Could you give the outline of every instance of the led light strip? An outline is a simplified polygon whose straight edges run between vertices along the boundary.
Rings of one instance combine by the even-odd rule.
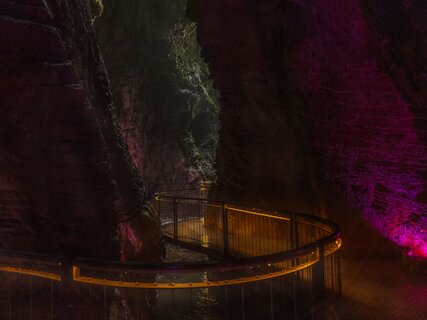
[[[4,266],[0,266],[0,271],[21,274],[43,278],[57,281],[61,281],[61,276],[57,274],[40,271],[29,269],[16,267]]]
[[[278,277],[305,269],[318,262],[318,259],[314,259],[298,266],[262,275],[243,277],[237,279],[214,281],[183,283],[177,283],[173,282],[169,283],[143,282],[122,281],[89,277],[80,275],[80,268],[73,265],[73,280],[77,282],[99,285],[113,287],[135,288],[156,289],[182,289],[195,288],[218,287],[254,282]]]

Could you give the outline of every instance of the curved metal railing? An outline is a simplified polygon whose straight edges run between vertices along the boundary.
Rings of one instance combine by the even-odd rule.
[[[169,241],[183,246],[187,245],[194,250],[205,252],[223,252],[223,259],[219,261],[151,264],[130,262],[124,262],[78,258],[71,261],[72,279],[75,281],[117,287],[144,288],[165,288],[206,287],[228,285],[248,282],[275,277],[305,269],[310,266],[319,263],[339,249],[341,245],[340,230],[338,225],[326,219],[295,212],[280,212],[246,208],[197,198],[157,195],[158,208],[164,234]],[[0,271],[18,273],[60,281],[61,277],[61,259],[49,256],[0,250],[0,257],[9,257],[9,265],[0,264]],[[207,280],[203,282],[157,281],[145,281],[134,276],[145,278],[152,276],[162,279],[169,279],[171,274],[195,273],[208,272],[212,277],[219,280]],[[56,270],[35,269],[34,265],[56,266]],[[229,271],[241,271],[237,279],[235,273],[229,275]],[[117,278],[107,278],[107,273],[111,275],[116,273]],[[134,280],[128,281],[123,277],[123,273]],[[19,266],[12,263],[19,260]],[[172,204],[170,209],[166,204]],[[265,236],[259,233],[265,231]],[[98,276],[104,272],[104,277]]]
[[[340,231],[339,226],[329,220],[300,213],[292,212],[281,212],[249,208],[212,201],[206,199],[159,194],[156,199],[163,232],[169,241],[183,246],[188,246],[194,250],[220,252],[224,255],[222,260],[206,265],[200,266],[199,270],[203,269],[213,274],[216,281],[207,280],[203,283],[188,283],[186,285],[205,287],[227,285],[246,282],[257,281],[299,271],[316,264],[324,264],[324,259],[338,250],[341,245]],[[227,274],[228,270],[240,270],[239,276]],[[175,283],[172,285],[183,287],[186,283]],[[338,282],[335,286],[340,290]]]
[[[314,300],[328,292],[341,294],[341,285],[339,259],[336,253],[341,245],[340,229],[338,225],[326,219],[295,212],[280,212],[272,210],[263,210],[212,201],[202,198],[193,197],[181,194],[157,194],[155,199],[163,233],[166,240],[175,244],[205,253],[210,256],[211,260],[202,262],[176,262],[156,264],[110,261],[79,258],[71,260],[27,253],[20,253],[2,250],[0,254],[0,271],[9,272],[62,282],[109,287],[153,290],[158,289],[170,290],[181,289],[231,288],[233,286],[241,286],[278,279],[292,284],[295,293],[297,277],[300,288]]]

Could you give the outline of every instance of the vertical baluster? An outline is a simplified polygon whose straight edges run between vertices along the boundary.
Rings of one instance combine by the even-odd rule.
[[[262,246],[262,237],[264,232],[263,231],[262,226],[263,228],[262,222],[262,218],[261,216],[257,216],[257,224],[259,229],[258,230],[258,253],[259,255],[263,255]]]
[[[334,277],[335,271],[335,256],[333,255],[331,256],[329,256],[328,259],[330,266],[330,286],[331,286],[330,288],[333,293],[336,291],[335,280],[335,275]]]
[[[256,284],[256,299],[257,315],[257,319],[260,319],[260,311],[259,298],[260,300],[259,294],[260,296],[259,287],[259,281],[257,281]]]
[[[202,205],[200,201],[199,202],[192,205],[191,208],[190,213],[191,211],[191,223],[189,224],[188,233],[190,238],[195,239],[192,235],[192,227],[196,222],[197,220],[194,218],[195,216],[194,212],[201,211],[202,209]]]
[[[199,213],[199,220],[202,221],[203,221],[203,226],[201,223],[200,226],[201,228],[200,233],[200,237],[209,236],[209,231],[210,233],[212,229],[209,226],[211,222],[204,220],[207,218],[206,213],[207,207],[206,205],[205,210],[203,210],[203,207],[200,207]],[[216,212],[214,211],[210,213],[210,217],[208,218],[212,219],[212,214]],[[213,210],[215,209],[214,207]]]
[[[194,216],[194,212],[197,208],[197,203],[193,202],[194,201],[189,201],[187,204],[186,214],[186,219],[184,223],[183,228],[186,231],[183,231],[185,237],[195,240],[191,233],[192,228],[195,222],[193,218]]]
[[[197,239],[194,234],[194,226],[197,224],[195,223],[200,223],[201,225],[201,220],[199,219],[197,219],[197,212],[201,212],[202,210],[201,203],[198,203],[200,204],[191,207],[191,223],[189,226],[188,233],[192,240],[193,239]]]
[[[8,294],[8,310],[9,320],[12,320],[12,287],[10,279],[10,277],[6,275],[7,282]]]
[[[292,279],[292,294],[293,304],[294,320],[298,320],[298,303],[297,298],[298,294],[297,289],[297,278],[296,273],[292,273],[291,275]]]
[[[252,256],[253,254],[253,249],[251,244],[252,240],[252,231],[251,231],[253,223],[255,216],[253,215],[247,215],[247,223],[246,232],[247,236],[246,239],[247,255],[245,256]]]
[[[245,229],[245,256],[251,256],[250,237],[251,239],[250,230],[250,224],[252,223],[253,219],[254,216],[252,215],[246,214],[245,217],[246,222]]]
[[[208,235],[208,229],[210,228],[206,228],[204,222],[203,224],[199,223],[199,239],[205,242],[206,238]],[[199,210],[199,221],[201,221],[205,222],[206,217],[205,216],[202,210]]]
[[[54,318],[54,282],[52,281],[50,281],[50,320],[53,320]]]
[[[107,320],[107,297],[106,286],[103,286],[103,306],[104,316],[104,320]]]
[[[263,255],[264,253],[264,240],[263,238],[265,233],[264,226],[264,222],[263,217],[259,216],[258,217],[258,223],[260,232],[259,233],[259,245],[260,255]]]
[[[296,320],[298,319],[299,305],[299,296],[298,275],[296,272],[292,274],[292,289],[293,293],[294,309],[294,319]],[[295,212],[291,212],[291,219],[290,223],[291,233],[291,249],[294,249],[298,247],[298,227],[296,219],[296,214]],[[299,262],[297,258],[292,260],[292,265],[293,267],[297,266]]]
[[[229,319],[228,306],[228,286],[225,286],[225,314],[226,312],[225,320],[228,320]]]
[[[269,281],[270,297],[270,308],[271,320],[274,320],[274,305],[273,288],[273,281],[271,278]]]
[[[281,277],[282,297],[283,315],[283,320],[286,320],[287,316],[286,315],[286,302],[285,285],[285,276],[283,276]]]
[[[29,295],[30,311],[30,320],[34,319],[33,318],[33,295],[32,291],[33,291],[32,281],[32,277],[29,277]]]
[[[188,232],[192,239],[196,239],[193,234],[193,229],[196,222],[197,224],[197,220],[195,212],[201,212],[203,206],[201,202],[199,202],[199,203],[192,206],[191,211],[191,224],[189,224],[189,227]],[[200,223],[199,221],[198,223]]]
[[[271,230],[271,218],[267,218],[267,233],[266,231],[267,237],[267,251],[269,255],[272,251],[272,246],[273,242],[271,238],[272,235]]]
[[[245,220],[246,214],[242,212],[237,212],[237,214],[238,220],[236,224],[239,226],[238,236],[240,248],[239,251],[241,257],[244,257],[245,255],[245,237],[244,232]],[[242,230],[243,228],[243,232]]]
[[[222,204],[222,210],[223,228],[223,233],[224,251],[224,255],[229,255],[229,244],[228,239],[229,241],[228,226],[228,212],[225,204],[223,202]]]
[[[171,289],[171,302],[172,310],[172,314],[175,314],[176,313],[175,302],[175,290],[173,289]]]
[[[178,239],[178,219],[177,206],[177,202],[176,198],[173,198],[173,232],[174,240],[177,241]]]
[[[161,212],[161,208],[160,197],[158,196],[156,196],[155,199],[157,203],[157,212],[159,219],[161,223],[163,222],[162,219]]]
[[[315,320],[315,310],[314,303],[315,305],[314,289],[312,284],[310,289],[311,305],[311,316],[312,320]],[[311,274],[311,282],[313,282],[313,273],[314,271],[313,266],[311,266],[309,267]]]
[[[310,233],[311,231],[310,226],[309,224],[305,224],[304,228],[305,240],[304,245],[309,244],[307,243],[311,243],[310,238],[311,237]]]
[[[195,239],[199,241],[203,241],[203,237],[207,231],[207,227],[206,214],[203,213],[203,205],[200,203],[201,204],[197,205],[193,208],[193,212],[192,214],[194,217],[193,221],[195,222],[193,224],[192,222],[194,236],[192,237]]]
[[[182,228],[181,236],[186,237],[184,238],[193,239],[190,235],[191,226],[192,226],[194,222],[191,218],[193,214],[194,208],[195,205],[193,201],[187,200],[185,207],[181,209],[182,211],[182,217],[181,230]]]
[[[254,247],[254,242],[253,244],[254,238],[254,228],[256,216],[253,216],[251,220],[250,231],[250,238],[249,236],[250,242],[250,254],[251,256],[255,256]]]
[[[245,320],[245,307],[244,290],[244,286],[243,284],[239,286],[241,286],[241,303],[242,307],[241,312],[242,320]]]
[[[189,312],[191,313],[193,309],[193,289],[191,288],[189,289],[190,297],[190,310]]]
[[[274,236],[273,240],[275,241],[275,251],[276,253],[280,252],[280,239],[278,231],[278,227],[279,221],[280,220],[276,219],[273,222],[273,228],[274,228],[273,232]]]
[[[241,250],[240,248],[241,256],[245,257],[246,255],[247,257],[246,246],[246,233],[247,217],[247,213],[239,212],[239,221],[238,223],[240,231],[239,234],[239,240],[241,244]]]
[[[315,302],[316,304],[324,298],[325,292],[325,265],[324,244],[320,241],[317,249],[319,261],[315,264],[313,266],[313,278],[312,283],[314,287],[314,294]]]
[[[297,248],[298,244],[298,227],[296,219],[296,215],[295,212],[292,212],[291,215],[291,221],[290,225],[291,231],[291,249],[293,249]]]
[[[220,247],[224,253],[225,243],[225,238],[223,237],[224,231],[224,217],[222,217],[222,208],[220,207],[215,207],[215,208],[217,215],[220,218],[217,220],[221,220],[221,228],[218,228],[217,236],[218,238],[218,243],[220,244],[219,248]],[[227,237],[228,239],[228,234]]]
[[[334,256],[335,266],[335,273],[334,277],[335,281],[335,286],[336,294],[339,294],[339,280],[338,267],[339,263],[338,256],[338,252],[335,252],[333,256]]]
[[[337,259],[337,270],[338,288],[338,295],[341,296],[342,296],[342,287],[341,270],[341,266],[340,253],[338,250],[335,254]]]
[[[210,292],[213,292],[208,288],[206,288],[206,297],[208,304],[208,316],[210,317],[212,314],[212,308],[210,296]],[[208,280],[208,275],[206,271],[206,280]]]
[[[149,305],[153,307],[153,315],[155,311],[155,306],[152,306],[152,302],[150,300],[150,296],[153,289],[144,289],[145,291],[144,302],[150,301],[149,303],[151,304]],[[141,315],[140,315],[142,320],[143,318],[144,310],[142,306],[142,304],[141,304],[140,309]]]
[[[265,217],[264,218],[264,231],[265,229],[264,238],[264,251],[267,255],[269,253],[270,249],[269,229],[269,218]]]

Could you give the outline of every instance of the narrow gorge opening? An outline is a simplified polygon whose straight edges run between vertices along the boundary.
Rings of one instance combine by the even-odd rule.
[[[219,92],[213,88],[208,66],[201,57],[201,49],[197,39],[197,25],[186,16],[187,8],[187,0],[118,1],[106,0],[104,4],[103,13],[95,22],[97,37],[111,82],[113,96],[122,133],[128,146],[133,161],[140,174],[144,179],[147,194],[151,195],[155,192],[185,188],[198,185],[201,180],[213,180],[215,176],[214,162],[219,126]]]

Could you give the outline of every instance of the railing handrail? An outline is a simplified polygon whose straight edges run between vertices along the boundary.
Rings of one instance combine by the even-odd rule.
[[[293,214],[297,217],[324,224],[328,226],[333,230],[332,233],[324,238],[317,240],[318,241],[324,240],[327,242],[328,238],[335,238],[341,234],[341,229],[339,225],[332,221],[326,218],[296,211],[288,210],[281,210],[265,208],[255,208],[235,203],[217,201],[206,198],[191,197],[175,196],[159,194],[155,194],[155,199],[171,199],[173,202],[173,199],[178,200],[201,201],[208,205],[213,205],[224,206],[228,209],[241,209],[246,210],[249,212],[257,213],[260,212],[276,214],[279,219],[281,215],[289,216],[289,220]]]
[[[255,212],[258,211],[262,211],[280,215],[286,215],[290,216],[294,214],[298,217],[306,219],[317,222],[320,222],[331,227],[334,231],[332,232],[339,234],[341,230],[340,226],[334,222],[326,218],[296,211],[288,210],[278,210],[266,208],[253,208],[238,204],[234,203],[222,202],[205,198],[191,197],[174,196],[170,195],[166,195],[159,193],[155,193],[155,199],[169,199],[173,201],[173,199],[180,200],[198,201],[196,200],[205,201],[207,205],[216,205],[220,206],[224,205],[229,208],[233,210],[233,207]]]
[[[339,239],[339,234],[327,236],[321,240],[293,249],[282,252],[253,257],[239,257],[224,261],[212,261],[208,262],[204,261],[168,262],[155,264],[142,262],[109,260],[104,259],[82,258],[68,259],[68,263],[74,266],[106,271],[140,272],[173,271],[178,273],[185,272],[192,272],[200,270],[207,271],[227,268],[228,269],[261,265],[299,258],[316,249],[322,244],[332,243]],[[55,256],[51,256],[33,253],[34,258],[29,258],[28,252],[18,251],[0,250],[0,257],[11,257],[10,252],[13,252],[13,258],[25,260],[30,262],[41,263],[52,265],[50,262],[54,260],[56,261],[55,265],[59,266],[61,263],[61,259]],[[42,256],[49,257],[50,261],[36,259]],[[331,241],[321,241],[326,238]]]
[[[135,262],[121,262],[110,260],[87,259],[79,258],[73,261],[73,265],[80,267],[89,268],[101,271],[117,271],[130,272],[128,271],[139,272],[172,271],[175,273],[182,273],[198,271],[212,271],[226,269],[230,270],[234,269],[261,265],[272,264],[293,259],[297,259],[306,255],[311,252],[315,251],[319,247],[319,243],[311,243],[298,248],[289,250],[282,252],[253,257],[241,257],[230,260],[223,261],[199,262],[173,262],[157,264],[151,264]]]

